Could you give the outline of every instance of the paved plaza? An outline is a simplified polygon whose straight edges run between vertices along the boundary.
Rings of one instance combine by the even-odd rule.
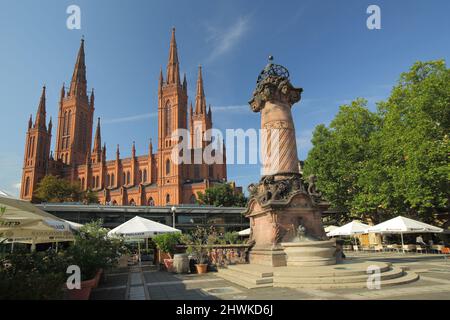
[[[247,289],[218,277],[212,272],[202,275],[193,274],[179,275],[157,270],[154,266],[131,267],[127,269],[119,269],[107,274],[106,278],[99,287],[92,292],[91,299],[98,300],[106,299],[125,300],[214,300],[218,299],[233,300],[277,300],[293,300],[304,299],[308,300],[365,299],[431,299],[450,300],[450,260],[444,256],[432,254],[373,253],[349,253],[346,258],[354,260],[367,260],[392,263],[394,266],[403,267],[420,275],[419,280],[409,284],[383,288],[382,282],[380,289],[308,289],[270,288]]]

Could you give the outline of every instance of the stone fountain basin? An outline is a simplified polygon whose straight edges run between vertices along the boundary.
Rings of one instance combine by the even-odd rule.
[[[335,249],[335,240],[327,240],[325,241],[314,241],[292,242],[285,242],[281,244],[286,255],[286,266],[319,266],[336,264]]]

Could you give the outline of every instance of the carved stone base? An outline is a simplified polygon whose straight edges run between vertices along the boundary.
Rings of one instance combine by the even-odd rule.
[[[254,264],[263,265],[275,267],[286,266],[286,256],[284,251],[281,247],[279,248],[253,248],[250,253],[249,258],[249,263]]]
[[[295,243],[296,242],[281,243],[284,249],[286,256],[286,266],[320,266],[327,265],[336,264],[335,250],[335,240],[329,240],[327,241],[311,241]]]

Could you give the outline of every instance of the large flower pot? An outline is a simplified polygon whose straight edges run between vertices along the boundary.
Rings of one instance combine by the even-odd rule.
[[[168,272],[172,272],[173,270],[173,259],[164,259],[164,264],[166,268],[166,269]]]
[[[89,300],[90,295],[92,290],[95,286],[96,281],[95,276],[93,279],[87,280],[81,282],[81,287],[80,289],[76,289],[68,290],[68,298],[71,300]]]
[[[202,274],[207,273],[207,269],[208,265],[206,264],[196,264],[195,267],[196,265],[197,272],[198,274]]]

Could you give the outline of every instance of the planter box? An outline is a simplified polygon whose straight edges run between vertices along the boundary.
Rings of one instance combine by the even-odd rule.
[[[95,287],[96,283],[96,278],[94,277],[93,279],[87,280],[81,282],[81,287],[80,289],[76,289],[68,290],[68,299],[71,300],[89,300],[90,294],[91,294],[91,290]]]

